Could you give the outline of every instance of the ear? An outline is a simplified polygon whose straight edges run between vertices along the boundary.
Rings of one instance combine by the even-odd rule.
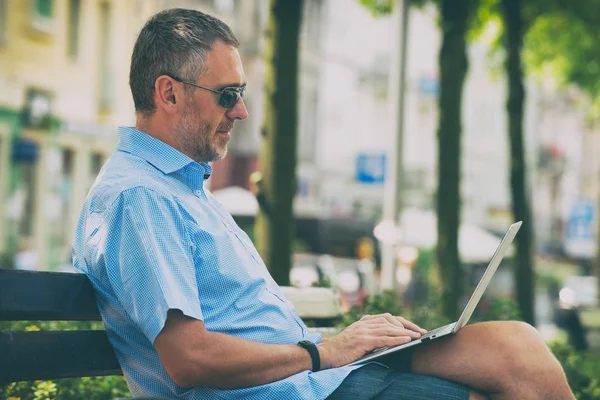
[[[162,109],[169,114],[174,114],[178,112],[183,102],[183,92],[173,79],[165,75],[160,75],[155,82],[155,99],[156,107]]]

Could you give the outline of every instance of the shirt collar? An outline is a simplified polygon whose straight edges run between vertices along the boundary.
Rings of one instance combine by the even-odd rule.
[[[126,152],[142,158],[165,174],[172,174],[178,171],[187,176],[186,181],[190,179],[189,175],[198,176],[202,176],[200,186],[204,180],[209,178],[213,168],[207,163],[197,163],[189,157],[160,140],[136,129],[133,127],[118,127],[119,138],[119,142],[117,146],[117,150]],[[188,165],[190,170],[190,174],[187,173]]]

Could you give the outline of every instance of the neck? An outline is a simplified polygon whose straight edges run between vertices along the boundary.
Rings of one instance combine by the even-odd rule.
[[[184,148],[182,148],[183,145],[177,141],[177,134],[172,129],[172,125],[163,119],[155,113],[151,116],[147,117],[141,115],[137,115],[135,128],[140,131],[145,133],[160,140],[173,148],[186,155],[198,163],[207,162],[209,161],[200,160],[196,158]]]
[[[156,138],[160,140],[174,148],[178,149],[173,139],[174,137],[168,124],[166,124],[157,117],[156,113],[149,117],[141,115],[137,115],[135,128],[138,130]]]

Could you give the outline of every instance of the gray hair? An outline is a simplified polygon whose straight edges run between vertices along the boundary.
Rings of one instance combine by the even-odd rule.
[[[227,44],[239,48],[239,42],[227,24],[216,18],[198,11],[178,8],[174,8],[157,13],[145,24],[136,41],[132,55],[129,82],[133,97],[136,113],[148,116],[152,115],[156,108],[154,101],[154,85],[157,78],[162,75],[169,75],[195,81],[207,70],[206,57],[216,40],[221,40]],[[185,91],[191,91],[194,87],[186,87]]]

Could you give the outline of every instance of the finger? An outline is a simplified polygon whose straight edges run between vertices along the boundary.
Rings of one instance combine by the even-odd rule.
[[[410,342],[412,339],[406,336],[380,336],[371,342],[372,349],[370,350],[376,349],[382,347],[391,347],[396,346]]]
[[[361,320],[363,320],[367,323],[373,324],[388,323],[398,326],[403,328],[404,327],[401,322],[390,313],[384,313],[380,314],[364,316]]]
[[[404,327],[399,321],[393,321],[396,319],[390,314],[379,314],[377,315],[370,315],[366,317],[361,318],[360,323],[371,326],[382,325],[387,325],[391,324],[395,326]]]
[[[419,332],[423,334],[427,333],[427,330],[420,327],[414,323],[405,319],[406,318],[400,317],[396,317],[403,325],[405,328],[410,329],[414,331]]]
[[[394,325],[404,328],[406,328],[406,327],[400,319],[388,313],[382,315],[388,322]]]
[[[380,314],[366,314],[362,316],[360,320],[365,321],[373,320],[378,318],[382,315]]]
[[[369,334],[372,336],[403,336],[413,338],[417,338],[422,337],[420,333],[415,331],[403,328],[398,327],[393,325],[386,326],[382,326],[369,330]]]

